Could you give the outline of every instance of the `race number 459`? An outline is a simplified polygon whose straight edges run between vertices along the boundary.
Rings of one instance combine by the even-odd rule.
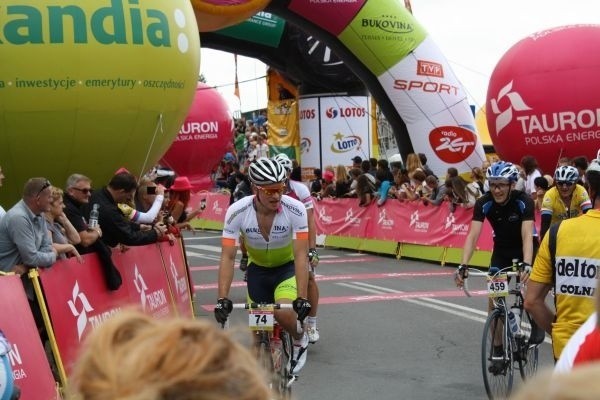
[[[488,277],[487,281],[488,291],[488,297],[504,297],[508,296],[508,279],[506,274],[502,274],[494,276]]]

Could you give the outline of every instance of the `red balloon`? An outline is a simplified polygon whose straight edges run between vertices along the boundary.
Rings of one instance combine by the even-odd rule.
[[[535,157],[544,173],[553,174],[560,157],[586,156],[590,160],[595,158],[600,145],[600,60],[600,25],[576,25],[555,28],[534,34],[518,42],[501,58],[492,75],[488,88],[486,104],[488,128],[495,150],[503,160],[517,162],[525,155],[531,155]]]
[[[173,143],[161,160],[161,164],[168,166],[181,176],[187,176],[194,187],[193,191],[212,189],[211,172],[223,158],[226,152],[230,150],[233,136],[233,120],[226,102],[217,90],[203,83],[198,83],[194,100],[187,117]]]

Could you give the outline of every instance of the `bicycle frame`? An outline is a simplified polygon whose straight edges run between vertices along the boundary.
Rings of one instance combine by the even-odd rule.
[[[500,270],[492,268],[487,272],[476,270],[468,270],[469,275],[478,276],[484,276],[488,278],[488,292],[492,306],[485,324],[482,342],[482,369],[485,387],[490,400],[496,396],[507,397],[512,389],[514,370],[514,363],[518,362],[521,377],[525,379],[537,371],[538,345],[528,343],[531,332],[531,325],[524,320],[531,321],[529,314],[524,310],[524,302],[520,277],[521,271],[517,268],[516,263],[512,266]],[[508,324],[508,316],[512,308],[518,308],[520,318],[518,334],[514,335]],[[464,292],[470,297],[465,278]],[[514,302],[509,301],[509,296],[514,296]],[[508,277],[514,277],[513,282],[509,282]],[[500,347],[502,351],[501,356],[498,351]]]
[[[297,379],[297,375],[291,374],[291,365],[293,350],[293,342],[290,334],[281,327],[273,317],[272,311],[276,309],[292,309],[292,304],[276,304],[236,303],[232,305],[234,309],[244,309],[249,311],[249,317],[248,324],[254,333],[255,337],[255,342],[256,356],[268,375],[270,386],[274,393],[278,394],[280,399],[289,399],[291,395],[291,386]]]

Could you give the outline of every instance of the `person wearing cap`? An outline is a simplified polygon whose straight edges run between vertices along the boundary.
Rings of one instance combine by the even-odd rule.
[[[595,307],[594,295],[597,286],[600,257],[600,237],[597,233],[600,226],[600,160],[592,160],[589,165],[586,174],[592,208],[576,218],[568,218],[552,226],[543,238],[539,251],[535,260],[525,296],[525,308],[533,318],[547,333],[551,334],[554,357],[559,358],[565,345],[569,339],[594,311]],[[555,292],[554,306],[551,310],[546,303],[547,294],[553,287]],[[554,177],[556,182],[567,182],[574,177],[566,175],[566,170]]]
[[[178,176],[175,180],[170,189],[170,194],[166,209],[170,217],[172,217],[176,227],[180,229],[191,229],[190,221],[200,214],[204,209],[205,206],[203,202],[197,207],[188,212],[188,208],[191,195],[191,191],[193,188],[189,180],[186,176]]]
[[[353,163],[352,168],[361,168],[361,164],[363,160],[362,159],[360,156],[356,156],[351,159],[351,160]]]

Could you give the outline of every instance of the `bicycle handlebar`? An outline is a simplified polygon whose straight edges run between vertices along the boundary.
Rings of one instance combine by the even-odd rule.
[[[472,275],[475,276],[484,276],[486,277],[491,276],[495,276],[504,273],[508,276],[515,276],[519,275],[521,271],[514,271],[512,266],[501,269],[494,268],[487,271],[487,272],[476,269],[471,268],[467,268],[468,275],[463,280],[463,285],[462,287],[463,291],[467,297],[472,297],[472,296],[468,288],[468,277]],[[494,272],[491,275],[490,272]]]
[[[286,303],[288,304],[273,303],[269,304],[253,303],[234,303],[233,305],[233,309],[244,309],[248,310],[259,309],[265,308],[272,307],[275,309],[291,309],[293,308],[292,304]]]

